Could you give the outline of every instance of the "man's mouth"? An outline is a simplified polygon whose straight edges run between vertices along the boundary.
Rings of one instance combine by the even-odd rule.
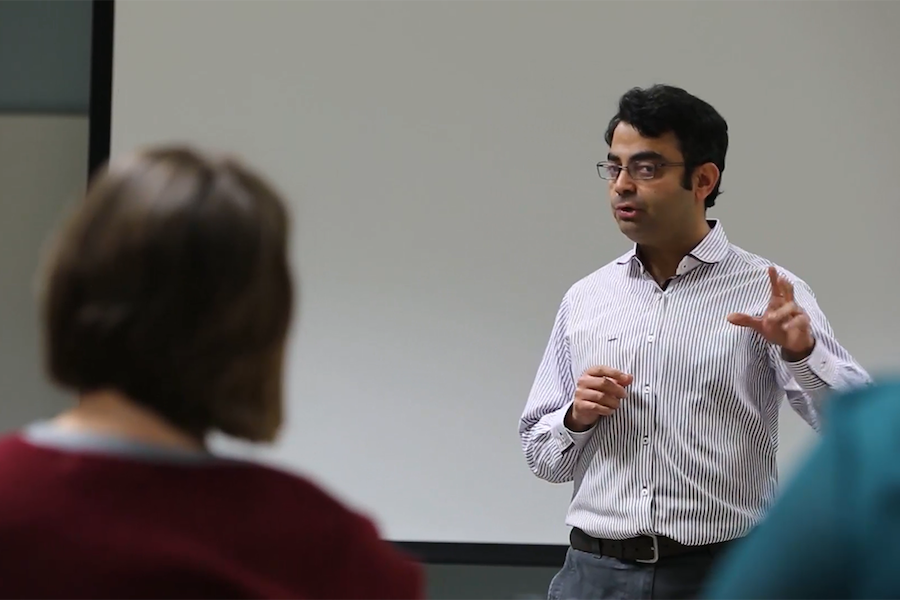
[[[627,218],[630,217],[634,217],[640,211],[637,207],[631,204],[623,203],[615,206],[615,211],[618,216]]]

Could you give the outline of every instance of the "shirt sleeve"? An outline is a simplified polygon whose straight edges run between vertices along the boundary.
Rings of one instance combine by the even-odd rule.
[[[572,432],[564,426],[565,416],[572,404],[576,385],[571,366],[571,358],[567,333],[568,309],[568,299],[564,298],[557,313],[548,343],[539,366],[523,413],[519,423],[519,433],[523,450],[529,467],[538,477],[554,483],[572,482],[578,456],[594,432],[593,428],[585,432]]]
[[[848,450],[841,445],[842,429],[827,432],[760,525],[725,555],[721,564],[711,577],[703,597],[709,599],[731,599],[850,598],[846,573],[850,564],[850,530],[844,519],[852,518],[844,496],[853,482],[848,480],[848,470],[841,467]]]
[[[795,301],[809,315],[815,346],[810,356],[795,362],[784,360],[780,347],[771,346],[769,350],[770,360],[775,370],[778,382],[785,391],[788,401],[794,410],[817,431],[821,430],[823,409],[827,398],[836,390],[842,391],[871,384],[871,378],[838,341],[825,315],[818,305],[811,288],[800,279],[794,279]]]

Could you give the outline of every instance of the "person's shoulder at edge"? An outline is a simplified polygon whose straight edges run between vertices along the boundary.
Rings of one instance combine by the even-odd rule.
[[[334,556],[334,567],[338,573],[344,572],[331,584],[340,588],[333,597],[399,599],[418,599],[424,597],[424,574],[422,568],[415,559],[382,537],[374,518],[352,507],[307,476],[277,466],[239,458],[225,458],[225,465],[245,470],[247,480],[245,484],[256,489],[261,497],[268,499],[272,513],[284,515],[280,536],[329,549]]]
[[[21,431],[16,430],[7,432],[0,433],[0,453],[5,452],[10,452],[21,446],[23,442]]]
[[[302,510],[308,511],[312,518],[332,525],[328,538],[345,550],[342,562],[345,575],[339,583],[350,597],[361,599],[368,598],[416,599],[424,598],[424,573],[420,564],[412,557],[382,537],[374,519],[365,513],[352,508],[309,478],[272,466],[248,462],[242,464],[256,468],[258,475],[271,479],[279,487],[290,488],[291,492],[282,498],[282,506],[288,510],[292,495]]]
[[[840,443],[853,453],[852,460],[860,462],[855,466],[857,476],[862,475],[859,470],[865,469],[869,475],[888,467],[894,473],[895,457],[900,450],[900,436],[896,435],[900,427],[900,376],[875,377],[865,385],[859,385],[847,390],[833,392],[833,399],[826,408],[830,413],[823,435],[828,437],[832,430]],[[877,473],[877,480],[892,487],[898,482],[889,482],[883,477],[887,473]]]
[[[879,459],[889,456],[884,453],[895,447],[900,452],[900,438],[896,434],[900,426],[900,376],[886,376],[876,378],[864,385],[860,385],[847,389],[832,392],[832,401],[828,403],[825,410],[829,413],[828,425],[823,431],[823,442],[832,439],[844,446],[849,445],[853,450],[853,459],[865,464],[870,458]]]
[[[255,490],[254,497],[265,499],[259,508],[266,514],[297,518],[282,518],[280,530],[284,537],[312,545],[333,547],[336,558],[340,554],[340,567],[347,573],[336,583],[343,591],[339,597],[415,599],[424,598],[424,576],[421,566],[410,556],[382,538],[374,520],[363,512],[355,510],[308,477],[279,467],[241,458],[221,457],[212,469],[222,472],[223,468],[231,472],[240,471],[241,488]],[[28,442],[20,430],[0,435],[0,472],[5,462],[14,472],[40,465],[30,460],[50,456]]]
[[[772,574],[780,548],[793,546],[802,532],[814,527],[820,533],[842,531],[844,536],[873,534],[882,538],[886,519],[892,519],[884,510],[891,510],[882,497],[884,493],[892,494],[900,482],[900,474],[894,458],[900,450],[900,438],[895,434],[900,427],[900,376],[877,379],[875,383],[835,393],[827,409],[831,414],[821,439],[807,460],[787,484],[785,491],[760,524],[716,569],[701,596],[706,600],[746,597],[782,597],[807,597],[806,592],[812,593],[812,597],[822,597],[819,587],[825,582],[834,588],[850,585],[841,569],[825,565],[811,565],[809,569],[798,563],[790,571],[790,582]],[[817,505],[816,516],[810,520],[804,498],[830,489],[841,490],[848,495],[834,510],[844,514],[850,527],[838,528],[833,521],[837,516],[826,511],[824,521]],[[862,539],[856,543],[842,538],[840,549],[847,553],[861,543],[868,547],[879,541]],[[798,529],[769,525],[774,514],[779,524],[794,523],[799,519],[805,521]],[[800,573],[804,570],[822,575],[814,584],[805,581]],[[817,544],[816,539],[800,539],[801,544]],[[867,520],[879,526],[874,528],[862,524]],[[751,585],[755,591],[746,590],[744,585]]]
[[[198,471],[209,477],[227,473],[227,477],[245,490],[252,490],[261,497],[270,498],[276,502],[293,503],[302,502],[307,510],[321,513],[323,517],[335,516],[339,518],[348,517],[351,511],[322,487],[304,475],[252,459],[213,452],[214,460],[207,463],[210,467]],[[113,461],[118,465],[131,463],[136,469],[155,464],[153,472],[165,477],[166,470],[159,468],[159,464],[103,452],[91,451],[81,452],[33,443],[29,439],[26,427],[0,435],[0,465],[6,464],[13,470],[26,470],[34,474],[42,465],[51,466],[55,457],[65,457],[70,469],[75,459],[95,464],[99,461]],[[198,468],[198,463],[190,462],[185,463],[175,462],[170,466],[178,471],[186,467],[195,472]]]
[[[14,471],[30,468],[29,462],[34,459],[42,455],[38,447],[33,445],[28,442],[25,436],[24,429],[17,429],[0,433],[0,472],[4,469],[11,469]]]

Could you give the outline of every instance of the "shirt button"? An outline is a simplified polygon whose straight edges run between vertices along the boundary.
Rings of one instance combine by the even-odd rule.
[[[642,438],[642,444],[645,445],[645,446],[649,444],[649,438],[645,436],[645,437]]]
[[[645,496],[644,497],[648,496],[649,492],[649,490],[645,487],[641,489],[641,496]]]
[[[647,338],[647,340],[650,344],[651,343],[654,341],[654,334],[649,334]]]

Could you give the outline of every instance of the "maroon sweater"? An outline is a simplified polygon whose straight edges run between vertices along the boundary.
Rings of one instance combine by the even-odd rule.
[[[42,435],[0,437],[0,596],[19,598],[51,597],[60,598],[423,598],[423,575],[420,567],[381,539],[370,520],[347,509],[309,481],[259,465],[161,449],[110,439],[80,439],[72,434],[56,432],[47,436],[46,425]]]

